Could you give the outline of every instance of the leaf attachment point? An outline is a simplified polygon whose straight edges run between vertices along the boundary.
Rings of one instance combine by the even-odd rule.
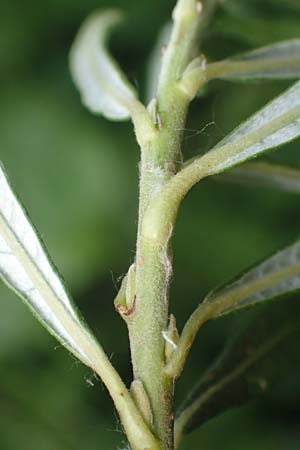
[[[258,156],[271,149],[289,142],[300,136],[300,82],[298,81],[290,88],[276,98],[232,132],[207,153],[192,160],[185,165],[183,169],[170,179],[156,200],[150,204],[146,212],[143,225],[143,234],[151,239],[160,235],[161,242],[168,237],[170,227],[174,224],[180,204],[187,192],[198,182],[206,177],[218,174]]]

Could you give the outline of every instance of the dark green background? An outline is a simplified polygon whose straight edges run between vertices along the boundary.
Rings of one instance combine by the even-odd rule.
[[[126,13],[126,21],[113,35],[112,48],[131,80],[144,96],[146,67],[158,30],[168,20],[174,2],[170,0],[84,0],[4,1],[0,8],[0,137],[1,159],[13,183],[79,306],[114,363],[128,383],[131,377],[126,329],[111,305],[120,279],[134,258],[137,198],[138,149],[129,123],[112,123],[90,114],[82,107],[68,71],[68,52],[73,38],[84,17],[98,7],[121,7]],[[122,447],[123,435],[107,393],[88,370],[71,358],[35,320],[17,298],[1,285],[0,346],[0,450],[108,450]],[[181,328],[189,314],[208,290],[300,235],[300,199],[296,196],[245,186],[238,186],[210,180],[196,187],[185,201],[180,213],[174,239],[175,267],[171,304]],[[188,438],[182,448],[192,450],[296,450],[300,448],[300,389],[296,369],[260,400],[213,420]],[[218,13],[204,43],[206,53],[212,60],[279,40],[300,36],[300,8],[298,0],[228,0]],[[236,85],[216,82],[192,107],[185,141],[186,155],[192,156],[207,149],[241,121],[290,84],[285,81]],[[231,328],[231,321],[211,323],[201,333],[178,388],[179,399],[220,349]],[[300,166],[299,143],[295,142],[271,154],[268,158]]]

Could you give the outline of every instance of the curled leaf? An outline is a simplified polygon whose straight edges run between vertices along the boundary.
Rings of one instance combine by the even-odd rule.
[[[79,31],[72,46],[70,56],[70,68],[73,79],[81,94],[83,104],[92,112],[101,114],[109,119],[118,120],[128,119],[131,115],[130,111],[136,100],[136,92],[124,75],[122,71],[116,62],[110,55],[106,48],[106,43],[111,28],[119,22],[121,16],[118,10],[108,10],[106,11],[98,11],[94,13],[86,19]]]

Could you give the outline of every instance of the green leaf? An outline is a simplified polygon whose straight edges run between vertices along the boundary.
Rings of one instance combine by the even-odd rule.
[[[279,42],[272,45],[260,48],[219,62],[213,63],[207,65],[207,78],[212,79],[216,78],[234,81],[254,79],[262,79],[300,78],[300,39],[292,39],[285,41]]]
[[[92,112],[101,114],[109,119],[118,120],[128,119],[131,115],[131,109],[136,103],[136,92],[126,78],[118,65],[106,50],[106,42],[111,28],[119,22],[121,17],[119,11],[113,10],[106,11],[97,11],[87,18],[80,29],[73,44],[70,55],[70,68],[73,79],[81,94],[83,104]]]
[[[264,302],[271,299],[287,294],[300,289],[300,241],[297,242],[276,253],[250,270],[244,273],[233,281],[221,288],[217,289],[208,295],[201,305],[201,307],[207,308],[208,304],[212,312],[211,318],[232,312],[238,309]]]
[[[275,99],[226,137],[211,150],[196,162],[191,163],[191,168],[193,164],[202,166],[206,164],[208,167],[208,175],[216,174],[242,163],[261,154],[267,150],[280,146],[294,139],[300,135],[300,82],[297,82],[289,89]]]
[[[290,294],[300,289],[300,240],[292,245],[283,249],[226,285],[211,292],[195,310],[186,323],[182,331],[177,347],[172,356],[165,369],[169,376],[178,377],[182,370],[191,347],[200,328],[209,320],[234,312],[243,308],[260,305],[269,300]]]
[[[183,434],[187,433],[219,414],[231,408],[240,406],[261,393],[295,369],[295,362],[300,368],[299,349],[300,327],[300,312],[299,299],[292,299],[288,305],[284,302],[270,307],[265,305],[255,319],[251,321],[243,331],[238,333],[227,345],[223,353],[198,382],[180,409],[175,424],[175,431],[177,446]]]
[[[27,305],[47,329],[52,334],[71,352],[86,365],[94,368],[95,362],[95,355],[99,356],[99,346],[82,321],[65,289],[61,280],[50,260],[26,214],[13,192],[3,170],[0,165],[0,275],[3,280]]]
[[[220,176],[222,180],[239,183],[245,183],[250,185],[274,188],[281,191],[296,194],[300,194],[300,170],[289,167],[266,162],[249,162]]]

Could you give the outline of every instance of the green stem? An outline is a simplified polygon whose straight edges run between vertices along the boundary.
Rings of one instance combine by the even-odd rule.
[[[167,256],[162,248],[154,246],[150,243],[143,241],[138,244],[136,278],[136,291],[137,295],[134,312],[128,319],[129,334],[130,338],[134,376],[135,380],[141,380],[149,397],[152,410],[153,422],[153,430],[161,441],[163,450],[172,448],[173,432],[173,404],[173,380],[164,372],[165,366],[165,343],[161,332],[167,329],[168,321],[168,297],[169,275],[165,260]]]
[[[140,188],[140,198],[136,261],[136,297],[133,310],[126,318],[129,332],[134,378],[142,383],[150,401],[153,420],[153,431],[161,443],[161,450],[173,450],[173,379],[165,373],[165,341],[162,333],[168,329],[169,313],[169,286],[172,269],[171,252],[169,242],[172,232],[172,226],[166,235],[157,240],[143,236],[142,230],[145,214],[150,205],[174,176],[176,168],[181,161],[181,144],[190,98],[178,86],[178,80],[192,58],[201,12],[198,0],[179,0],[174,13],[174,25],[169,44],[164,57],[157,95],[157,132],[149,135],[149,139],[141,141]],[[136,125],[137,134],[143,134]]]
[[[187,165],[174,177],[168,182],[158,197],[150,205],[145,215],[142,232],[144,236],[155,240],[160,239],[164,240],[169,233],[170,226],[174,224],[180,203],[192,187],[202,179],[208,176],[217,174],[252,157],[257,156],[256,154],[245,155],[244,152],[252,146],[261,142],[267,137],[290,124],[299,117],[300,110],[299,106],[296,106],[289,111],[277,117],[257,130],[248,133],[248,135],[238,138],[234,141],[223,145],[219,145],[204,155],[197,158]]]
[[[165,92],[170,90],[170,86],[174,85],[181,77],[184,71],[194,55],[195,50],[197,47],[197,38],[202,17],[202,2],[195,0],[178,0],[177,4],[173,12],[174,25],[168,46],[165,52],[158,86],[158,99],[165,98]]]

